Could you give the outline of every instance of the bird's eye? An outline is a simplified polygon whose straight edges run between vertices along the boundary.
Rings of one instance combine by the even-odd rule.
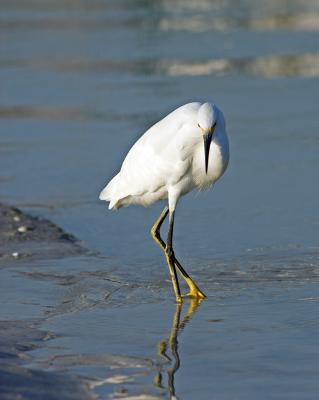
[[[200,124],[198,122],[198,126],[200,129]]]
[[[213,125],[213,128],[215,128],[217,123],[216,121]]]

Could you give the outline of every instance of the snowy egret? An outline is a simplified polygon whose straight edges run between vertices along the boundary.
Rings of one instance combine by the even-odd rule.
[[[174,217],[176,205],[180,197],[194,189],[204,189],[209,187],[221,177],[227,168],[229,157],[229,146],[223,113],[215,104],[194,102],[183,105],[169,114],[146,131],[132,147],[125,158],[120,171],[107,185],[100,194],[99,199],[109,202],[109,209],[118,209],[123,206],[134,204],[148,206],[159,200],[168,199],[168,203],[151,229],[152,236],[165,253],[177,302],[182,302],[182,298],[176,271],[177,268],[191,290],[185,296],[196,298],[205,298],[204,294],[186,272],[174,255],[173,244],[173,237]],[[163,222],[169,213],[169,225],[166,245],[160,235],[160,229]]]

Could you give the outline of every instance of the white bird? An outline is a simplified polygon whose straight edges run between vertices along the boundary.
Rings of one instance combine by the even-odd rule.
[[[174,255],[173,246],[173,230],[175,209],[179,198],[194,189],[205,189],[214,184],[223,174],[228,166],[229,156],[229,146],[223,113],[215,104],[194,102],[183,105],[169,114],[146,131],[132,147],[125,158],[120,171],[107,185],[100,194],[99,199],[109,202],[109,209],[115,209],[132,204],[148,206],[159,200],[168,199],[168,204],[163,211],[151,230],[152,236],[165,253],[177,302],[182,302],[182,298],[177,277],[176,267],[191,289],[187,295],[198,299],[206,297],[183,268]],[[160,227],[169,212],[169,227],[166,245],[160,235]]]

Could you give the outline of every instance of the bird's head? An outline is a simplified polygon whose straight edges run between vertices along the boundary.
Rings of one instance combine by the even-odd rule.
[[[216,106],[210,103],[204,103],[199,109],[197,118],[198,122],[198,126],[203,137],[204,141],[205,163],[205,170],[207,175],[210,146],[214,133],[217,122],[217,116],[218,112]]]

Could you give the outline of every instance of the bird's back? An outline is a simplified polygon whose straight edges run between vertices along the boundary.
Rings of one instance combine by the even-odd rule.
[[[201,103],[189,103],[180,107],[169,114],[146,131],[132,147],[125,158],[120,171],[110,182],[100,194],[100,199],[110,201],[109,208],[118,208],[123,205],[135,203],[147,206],[158,200],[163,199],[167,197],[167,181],[172,178],[174,170],[179,176],[185,166],[182,160],[178,160],[178,158],[174,152],[176,144],[174,140],[184,126],[188,124],[193,125],[195,124],[197,113]]]

